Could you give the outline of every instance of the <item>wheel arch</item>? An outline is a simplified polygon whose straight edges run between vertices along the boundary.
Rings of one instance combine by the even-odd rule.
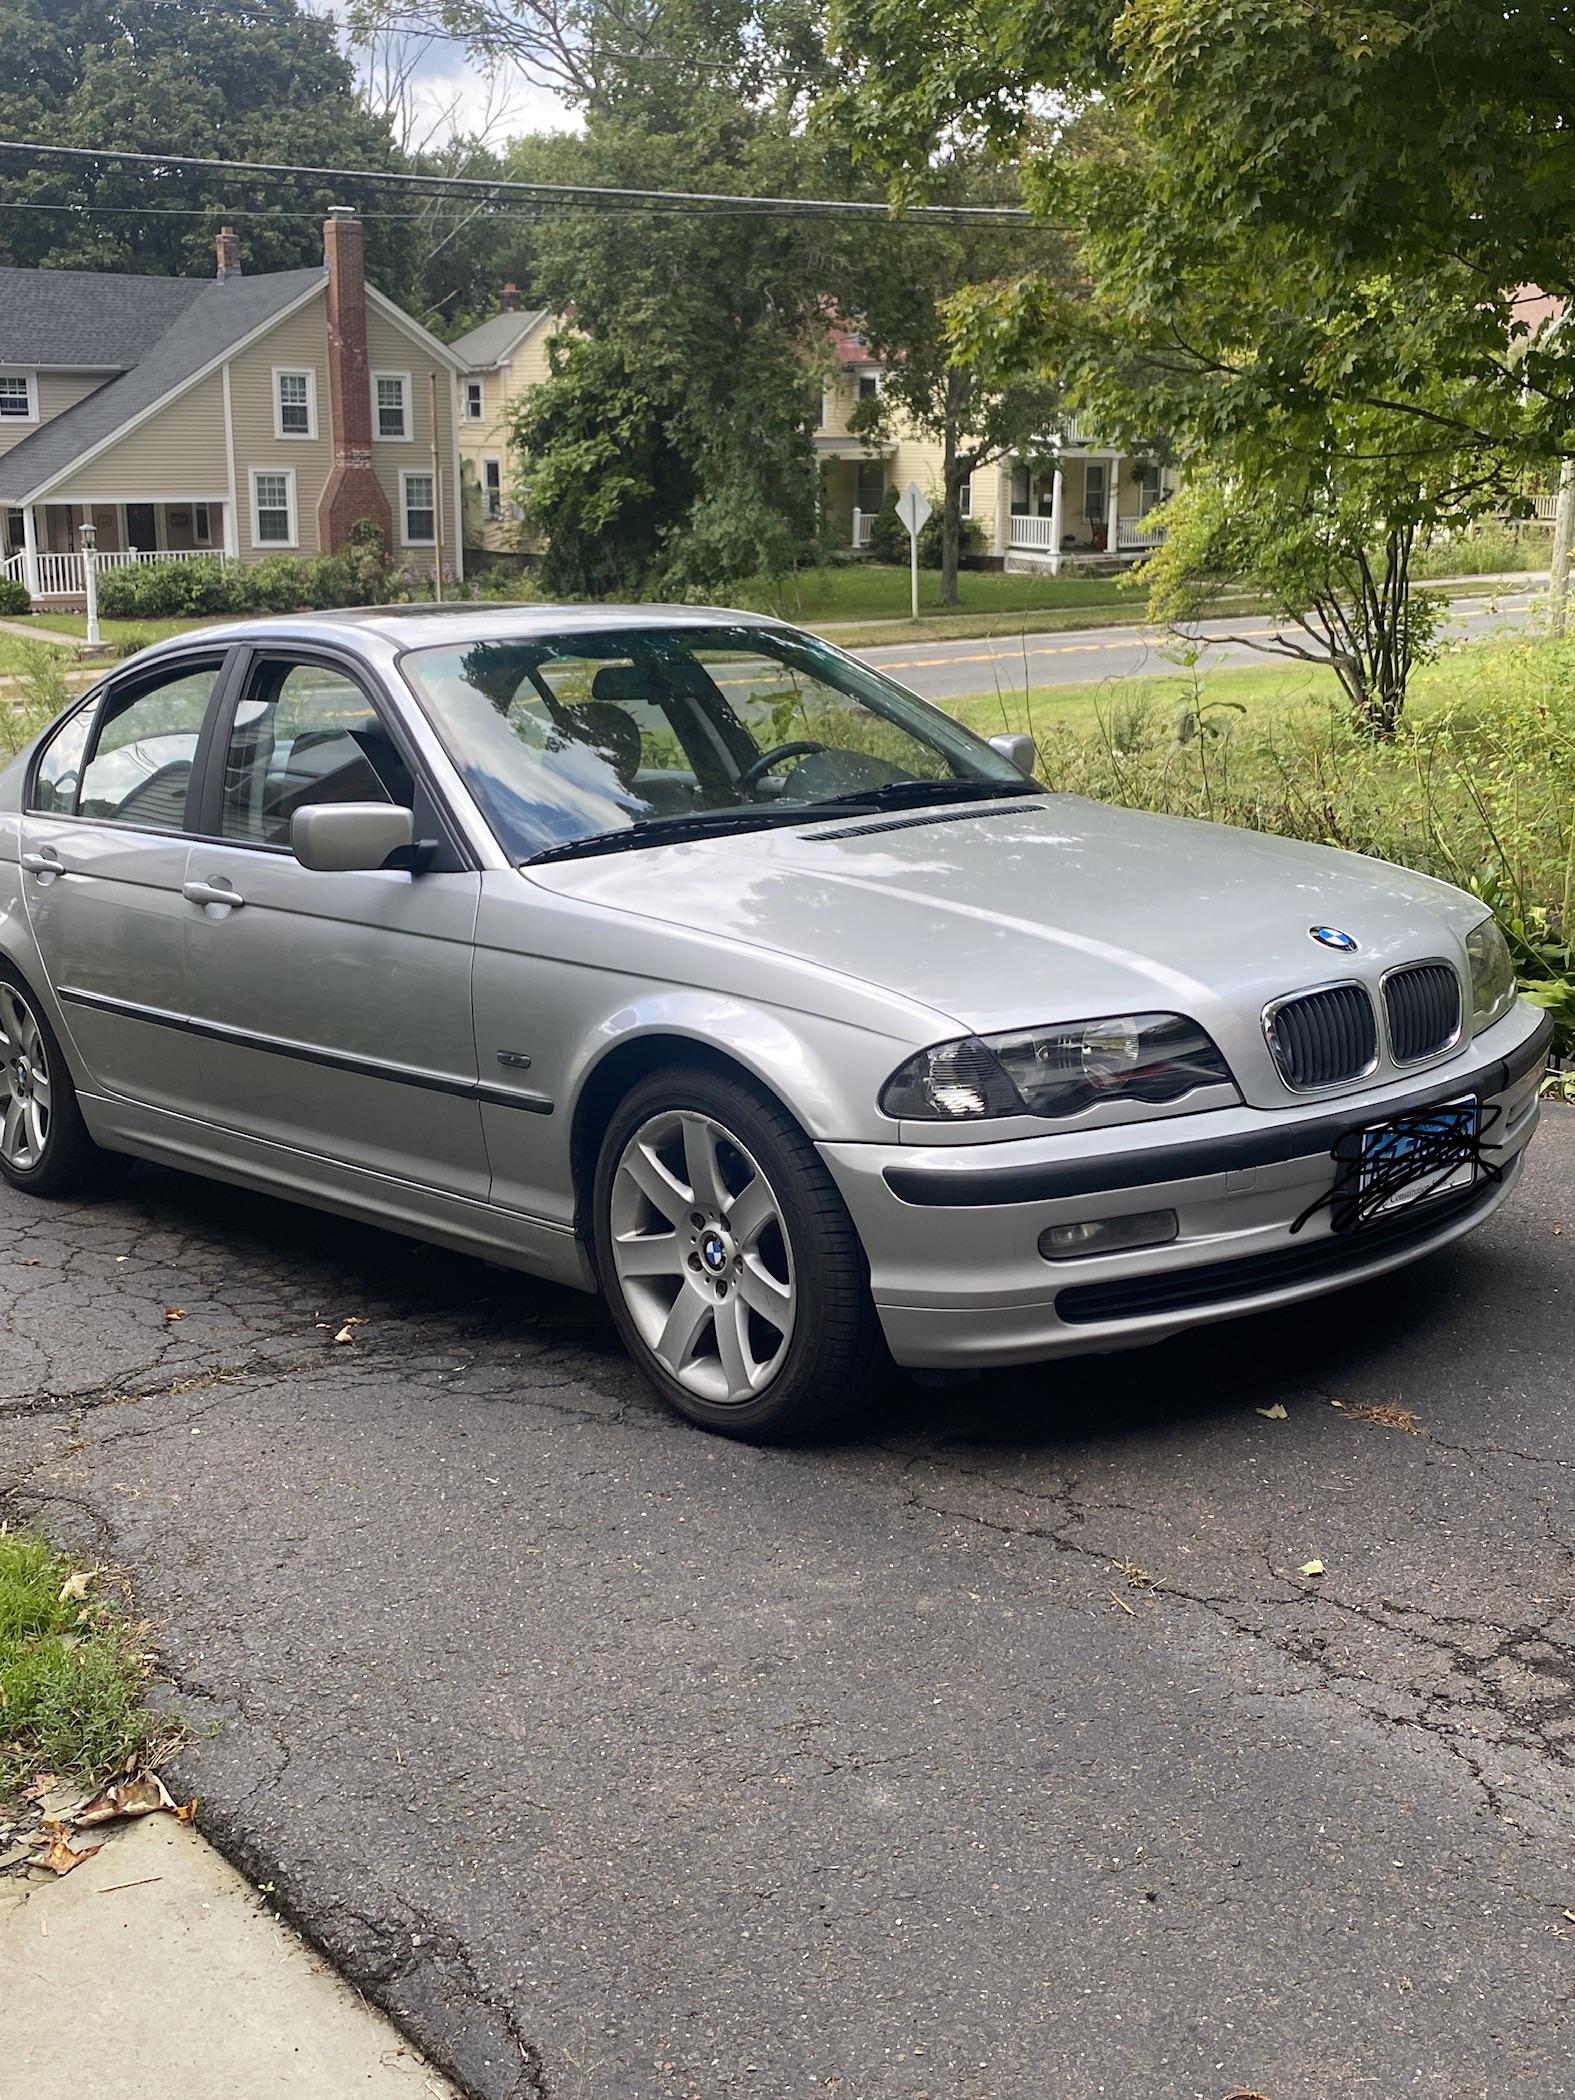
[[[715,1074],[739,1080],[762,1091],[803,1128],[803,1120],[770,1073],[755,1069],[749,1062],[704,1037],[669,1026],[651,1028],[616,1040],[585,1073],[574,1100],[570,1131],[570,1162],[574,1188],[576,1233],[588,1248],[592,1243],[591,1197],[602,1140],[617,1106],[642,1079],[668,1065],[699,1066]]]

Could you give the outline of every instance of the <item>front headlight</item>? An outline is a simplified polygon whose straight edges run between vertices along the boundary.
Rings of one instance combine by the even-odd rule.
[[[1517,988],[1514,968],[1506,940],[1495,919],[1489,917],[1466,934],[1465,945],[1471,973],[1473,1034],[1478,1034],[1503,1017],[1514,1003]]]
[[[1204,1086],[1232,1083],[1228,1065],[1210,1037],[1198,1024],[1176,1014],[1141,1013],[949,1042],[921,1051],[901,1065],[882,1089],[880,1107],[899,1119],[945,1121],[1027,1114],[1062,1118],[1111,1098],[1163,1105]]]

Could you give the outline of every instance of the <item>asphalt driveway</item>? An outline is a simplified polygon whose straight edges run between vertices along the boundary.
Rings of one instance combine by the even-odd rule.
[[[410,1243],[146,1169],[103,1205],[55,1208],[0,1195],[0,1480],[11,1519],[32,1517],[132,1569],[178,1701],[204,1737],[182,1760],[205,1827],[477,2093],[587,2100],[832,2096],[837,2100],[1216,2100],[1240,2087],[1279,2100],[1575,2094],[1575,1882],[1571,1766],[1575,1756],[1575,1113],[1551,1113],[1513,1205],[1469,1243],[1391,1281],[1164,1349],[942,1393],[903,1390],[862,1442],[794,1453],[749,1451],[687,1429],[656,1408],[587,1301]]]

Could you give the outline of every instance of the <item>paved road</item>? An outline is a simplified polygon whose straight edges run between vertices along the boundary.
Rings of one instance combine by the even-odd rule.
[[[928,699],[939,701],[996,691],[1023,691],[1025,687],[1110,680],[1131,676],[1174,673],[1175,661],[1161,652],[1169,645],[1161,634],[1128,626],[995,640],[980,637],[950,642],[909,643],[860,651],[862,657]],[[1274,633],[1273,624],[1262,616],[1245,616],[1239,621],[1210,621],[1200,624],[1205,664],[1247,663],[1282,667],[1290,676],[1298,667],[1228,636],[1248,636],[1261,643]],[[1473,637],[1524,624],[1539,599],[1521,590],[1501,599],[1463,598],[1450,605],[1454,631]]]
[[[739,1448],[682,1426],[655,1406],[588,1301],[404,1241],[145,1168],[106,1203],[61,1208],[0,1194],[0,1487],[11,1519],[34,1517],[130,1569],[197,1742],[180,1771],[210,1833],[477,2094],[559,2100],[1092,2100],[1215,2100],[1241,2086],[1275,2100],[1493,2100],[1574,2095],[1575,1421],[1575,1113],[1553,1110],[1515,1202],[1462,1249],[1306,1313],[1231,1325],[1183,1345],[936,1394],[903,1386],[863,1441],[788,1454]]]

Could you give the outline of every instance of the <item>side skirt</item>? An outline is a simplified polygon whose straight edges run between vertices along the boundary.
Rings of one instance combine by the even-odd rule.
[[[598,1289],[587,1253],[571,1229],[482,1202],[334,1161],[154,1107],[82,1092],[78,1097],[91,1136],[105,1148],[286,1199],[420,1239],[591,1293]]]

